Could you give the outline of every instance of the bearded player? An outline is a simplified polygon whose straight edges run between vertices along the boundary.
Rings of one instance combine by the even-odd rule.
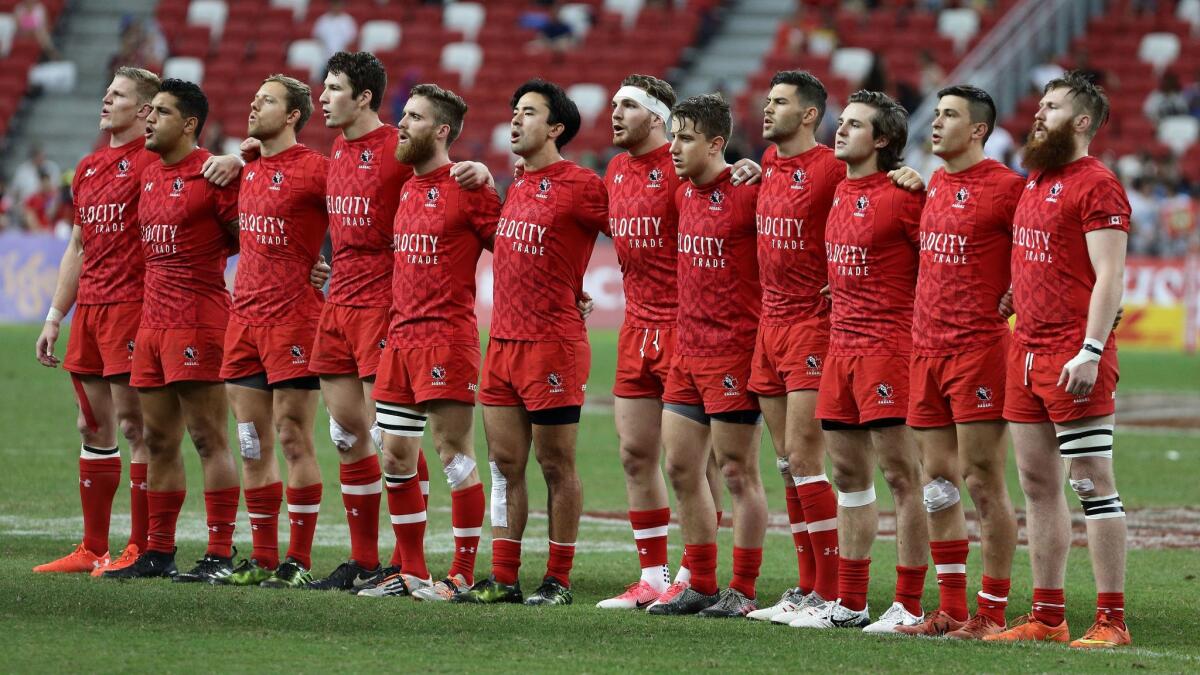
[[[832,299],[830,347],[821,380],[815,414],[821,421],[838,491],[839,596],[819,606],[804,608],[790,626],[809,628],[861,628],[870,633],[891,633],[899,625],[915,625],[924,621],[920,601],[925,579],[927,538],[919,494],[919,456],[905,422],[912,333],[912,308],[918,261],[918,228],[925,193],[905,191],[892,183],[884,172],[898,167],[907,138],[907,116],[902,107],[881,92],[859,91],[852,95],[838,122],[835,156],[846,163],[847,177],[837,188],[825,232],[827,271]],[[882,471],[895,500],[897,515],[897,582],[893,605],[872,624],[867,603],[871,548],[879,528],[873,477],[877,465]]]
[[[932,126],[932,151],[946,162],[932,177],[920,224],[920,259],[914,314],[908,421],[923,458],[923,492],[931,551],[938,579],[939,607],[919,625],[896,627],[903,634],[972,639],[1003,631],[1016,537],[1016,523],[1005,480],[1008,438],[1003,412],[1005,374],[1002,367],[1008,351],[1009,326],[996,307],[1008,287],[1013,213],[1025,180],[999,162],[985,158],[983,148],[996,122],[993,99],[981,89],[967,85],[941,89]],[[969,548],[960,490],[965,482],[981,523],[983,576],[974,617],[968,617],[966,567]]]
[[[220,373],[229,302],[224,280],[226,258],[237,247],[237,185],[220,188],[204,180],[201,169],[210,154],[196,145],[208,111],[208,100],[196,84],[167,78],[155,96],[146,119],[145,148],[162,158],[143,169],[138,213],[145,264],[144,305],[135,344],[130,384],[138,389],[150,459],[148,469],[148,547],[131,566],[103,573],[106,578],[173,577],[178,581],[219,582],[232,572],[232,539],[239,497],[237,470],[226,437],[227,401]],[[178,575],[175,564],[175,526],[186,495],[186,481],[180,445],[185,428],[201,459],[209,539],[206,554],[190,572]]]
[[[735,185],[723,152],[733,129],[729,106],[718,94],[691,97],[673,108],[671,155],[677,175],[688,180],[675,193],[679,212],[677,269],[679,290],[678,341],[663,398],[662,428],[669,476],[677,495],[688,566],[691,573],[690,586],[666,601],[650,606],[649,613],[668,615],[698,614],[710,617],[740,617],[755,609],[755,586],[761,562],[767,515],[766,502],[758,467],[760,415],[754,396],[747,389],[761,300],[755,245],[754,211],[759,189],[757,185]],[[710,439],[734,505],[733,577],[728,588],[718,592],[715,506],[704,476]]]
[[[447,150],[461,132],[468,105],[457,95],[430,83],[413,87],[398,126],[400,137],[395,158],[415,171],[402,193],[395,218],[391,323],[374,390],[379,425],[384,433],[384,460],[388,470],[390,514],[402,555],[400,569],[358,595],[379,597],[412,595],[417,600],[447,601],[474,584],[474,564],[484,516],[484,492],[476,467],[473,443],[474,400],[480,363],[479,336],[474,311],[476,266],[482,250],[492,246],[500,210],[499,196],[492,187],[467,191],[456,182]],[[444,578],[433,584],[425,559],[426,503],[419,488],[417,470],[421,438],[428,425],[450,490],[455,559]]]
[[[512,98],[512,151],[523,160],[524,171],[509,190],[497,229],[494,260],[495,305],[480,394],[491,461],[493,550],[492,575],[454,597],[454,602],[524,602],[530,605],[563,605],[571,603],[570,577],[583,497],[575,464],[576,440],[590,362],[590,351],[585,324],[575,305],[582,296],[582,279],[598,233],[607,231],[607,194],[602,180],[590,171],[562,158],[560,151],[580,130],[579,110],[559,86],[536,78],[518,88]],[[523,598],[518,579],[522,537],[529,512],[525,476],[531,443],[548,487],[549,557],[542,583],[528,598]]]
[[[1115,484],[1112,456],[1114,402],[1118,371],[1113,325],[1122,296],[1130,206],[1121,183],[1103,163],[1089,155],[1089,143],[1107,119],[1110,107],[1104,91],[1076,71],[1047,83],[1022,160],[1031,173],[1015,210],[1011,262],[1014,306],[1017,314],[1014,344],[1009,353],[1004,417],[1010,422],[1022,489],[1025,494],[1034,589],[1032,613],[1015,621],[1011,629],[984,639],[1005,641],[1032,640],[1068,643],[1069,633],[1065,618],[1064,579],[1070,540],[1070,518],[1062,487],[1064,458],[1071,487],[1082,503],[1097,594],[1095,622],[1071,647],[1100,648],[1132,644],[1124,614],[1126,533],[1125,512]]]

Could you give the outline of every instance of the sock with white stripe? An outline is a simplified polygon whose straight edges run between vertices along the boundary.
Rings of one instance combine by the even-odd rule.
[[[1053,589],[1035,588],[1033,594],[1033,602],[1032,611],[1034,619],[1050,627],[1060,626],[1065,620],[1065,594],[1062,588]]]
[[[312,544],[315,532],[323,489],[322,483],[318,483],[298,488],[288,487],[286,491],[287,504],[290,526],[290,538],[287,556],[297,561],[307,569],[311,569],[312,565],[311,558]]]
[[[982,586],[977,595],[977,614],[986,616],[996,624],[1002,626],[1006,625],[1006,612],[1011,584],[1011,580],[1007,578],[1001,579],[994,578],[984,574],[982,578]]]
[[[83,546],[90,552],[98,556],[106,555],[109,550],[109,533],[112,503],[120,482],[122,469],[119,447],[103,449],[82,445],[79,462],[79,490],[83,515]]]
[[[641,579],[661,593],[670,585],[670,573],[667,563],[667,545],[670,511],[669,507],[640,511],[628,511],[641,569]]]
[[[255,488],[245,488],[244,492],[247,510],[249,515],[253,548],[250,557],[262,567],[273,570],[279,563],[278,536],[278,520],[283,497],[283,483],[278,481],[273,483]]]
[[[966,564],[969,552],[969,542],[965,539],[958,540],[930,541],[930,549],[935,566],[939,595],[939,609],[958,621],[965,621],[968,617],[966,590]]]
[[[461,574],[469,585],[474,583],[474,570],[478,546],[481,534],[484,515],[485,503],[483,487],[481,483],[467,488],[451,492],[451,506],[452,532],[454,540],[454,557],[448,576]]]
[[[810,546],[813,554],[815,574],[813,590],[826,600],[838,598],[838,578],[840,561],[837,524],[837,498],[827,478],[823,475],[794,478],[797,484],[796,490],[801,502]]]
[[[427,518],[424,498],[421,493],[418,476],[415,472],[407,475],[385,474],[385,482],[387,486],[389,511],[396,542],[391,564],[395,566],[400,566],[403,573],[426,579],[430,576],[425,562],[423,546]]]
[[[382,476],[378,456],[374,453],[361,460],[348,464],[341,464],[339,469],[342,499],[349,528],[350,544],[350,558],[367,570],[376,568],[379,563],[378,543],[379,531],[379,514],[382,491]]]
[[[794,486],[790,486],[785,495],[788,518],[796,555],[798,568],[798,586],[801,592],[806,595],[812,592],[815,582],[815,561],[805,520],[800,496]]]

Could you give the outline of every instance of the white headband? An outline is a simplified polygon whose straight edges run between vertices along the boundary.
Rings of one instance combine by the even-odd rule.
[[[668,123],[670,116],[670,110],[668,106],[660,100],[652,96],[644,90],[638,87],[626,85],[619,88],[613,98],[614,103],[622,98],[627,98],[637,103],[649,111],[656,116],[663,120],[664,124]]]

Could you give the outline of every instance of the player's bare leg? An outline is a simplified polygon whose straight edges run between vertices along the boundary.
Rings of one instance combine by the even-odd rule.
[[[370,433],[374,416],[374,401],[370,398],[371,384],[365,383],[355,375],[324,375],[320,378],[322,396],[331,420],[331,436],[341,464],[353,464],[375,453]]]
[[[548,561],[542,583],[524,602],[528,605],[550,605],[571,604],[570,578],[582,509],[582,490],[576,466],[576,444],[578,432],[578,408],[574,409],[573,416],[559,417],[568,408],[531,412],[533,449],[547,487],[547,511],[549,523]]]

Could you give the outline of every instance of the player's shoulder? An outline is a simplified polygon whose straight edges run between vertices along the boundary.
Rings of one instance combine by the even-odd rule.
[[[304,144],[298,144],[299,148],[297,157],[297,161],[308,166],[319,167],[328,165],[329,159],[326,155]]]
[[[778,155],[777,146],[773,144],[770,144],[763,153],[761,159],[761,165],[764,169],[768,167],[777,164],[779,160]]]
[[[1102,185],[1107,184],[1120,186],[1120,182],[1114,171],[1101,160],[1089,155],[1073,162],[1068,168],[1081,180],[1090,185]]]
[[[613,156],[609,161],[606,167],[605,176],[605,182],[610,184],[615,174],[623,170],[628,164],[630,154],[623,151]]]

